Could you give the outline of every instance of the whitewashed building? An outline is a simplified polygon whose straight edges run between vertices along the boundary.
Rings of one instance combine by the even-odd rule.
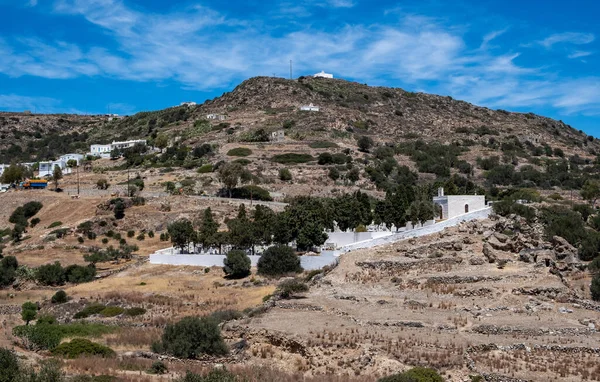
[[[326,78],[333,79],[333,74],[327,73],[326,73],[323,71],[319,72],[321,73],[314,74],[314,77]]]
[[[301,112],[302,111],[317,112],[321,109],[319,107],[314,105],[311,103],[308,105],[304,105],[300,107]]]
[[[441,212],[440,219],[449,219],[471,212],[482,210],[486,208],[485,196],[481,195],[452,195],[444,196],[444,188],[438,188],[438,196],[433,198],[433,202],[441,207]]]
[[[210,120],[221,120],[219,121],[225,120],[227,119],[226,115],[218,114],[210,114],[206,115],[206,118]]]
[[[87,155],[95,156],[99,156],[103,158],[109,158],[112,151],[116,149],[127,149],[139,144],[145,146],[147,144],[146,140],[131,140],[127,141],[114,141],[110,144],[94,144],[90,146],[90,151]]]
[[[67,168],[66,161],[62,159],[59,159],[54,161],[43,161],[39,162],[38,177],[45,177],[52,176],[55,167],[57,166],[61,169],[63,174],[71,174],[71,168]]]
[[[270,141],[273,142],[281,142],[285,140],[285,134],[284,130],[276,130],[278,131],[273,131],[270,135]]]
[[[74,160],[76,161],[78,166],[79,166],[81,162],[84,158],[84,155],[80,154],[70,153],[72,154],[65,154],[59,157],[59,159],[65,161],[63,162],[68,163],[69,160]]]
[[[183,102],[179,105],[181,106],[185,106],[190,107],[198,105],[196,104],[198,103],[191,101],[187,101],[189,102]]]

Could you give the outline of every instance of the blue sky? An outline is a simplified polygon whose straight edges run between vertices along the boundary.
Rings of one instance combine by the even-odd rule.
[[[188,101],[201,102],[230,90],[244,79],[259,75],[289,77],[289,60],[294,60],[294,76],[312,74],[324,70],[338,77],[372,85],[390,86],[445,95],[493,108],[537,113],[559,119],[592,135],[600,136],[600,2],[589,0],[560,1],[556,0],[477,0],[363,1],[359,0],[231,1],[85,0],[0,0],[0,110],[17,111],[29,109],[39,112],[110,113],[131,114],[138,111],[160,109]]]

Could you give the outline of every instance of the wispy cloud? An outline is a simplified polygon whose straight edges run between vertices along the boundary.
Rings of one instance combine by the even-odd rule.
[[[484,36],[482,42],[480,46],[480,49],[485,49],[487,48],[489,43],[493,40],[507,32],[508,28],[504,29],[490,32]]]
[[[546,48],[550,48],[557,44],[566,44],[583,45],[591,43],[595,40],[594,34],[588,33],[569,32],[554,34],[538,42]]]
[[[161,14],[130,8],[122,0],[57,0],[54,4],[54,12],[84,19],[104,32],[111,44],[81,46],[65,41],[50,41],[40,38],[17,38],[0,40],[0,72],[15,77],[27,75],[59,79],[82,77],[93,77],[156,82],[177,81],[184,89],[209,90],[226,88],[250,76],[279,74],[287,77],[288,63],[292,58],[297,73],[312,73],[323,69],[343,78],[349,78],[383,86],[391,80],[429,91],[449,95],[483,105],[495,107],[520,107],[549,106],[566,113],[600,113],[600,95],[594,86],[600,84],[598,77],[564,79],[547,68],[524,64],[527,52],[514,51],[514,46],[489,46],[508,29],[483,32],[475,41],[466,39],[462,30],[423,16],[412,14],[402,16],[393,24],[351,24],[327,30],[307,22],[273,34],[264,27],[264,21],[238,20],[206,7],[195,6]],[[537,44],[549,48],[560,44],[584,45],[594,41],[594,35],[570,32],[551,35]],[[348,7],[355,5],[355,1],[339,0],[306,0],[296,4],[309,14],[313,6]],[[131,113],[130,105],[113,105],[121,115]],[[589,51],[570,51],[570,59],[588,56]]]
[[[593,54],[593,52],[585,51],[576,51],[569,55],[568,54],[568,58],[572,59],[585,57],[589,56]]]

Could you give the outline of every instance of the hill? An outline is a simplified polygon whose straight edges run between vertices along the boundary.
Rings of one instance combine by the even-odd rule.
[[[138,167],[181,167],[186,163],[188,169],[208,163],[195,155],[195,149],[208,142],[213,148],[212,166],[235,159],[226,153],[241,146],[251,150],[252,155],[240,161],[253,173],[269,177],[261,180],[278,183],[277,172],[284,167],[291,167],[294,178],[299,175],[304,183],[321,186],[334,184],[343,187],[356,184],[363,188],[384,190],[397,183],[396,173],[415,172],[423,180],[447,179],[458,173],[479,185],[515,185],[548,188],[580,188],[587,176],[597,173],[593,163],[600,147],[596,139],[561,122],[541,116],[488,109],[446,97],[405,91],[397,88],[375,87],[337,79],[302,77],[296,80],[265,77],[247,79],[231,92],[197,106],[181,106],[110,120],[104,116],[36,115],[3,113],[0,117],[0,164],[15,160],[30,161],[45,160],[67,152],[87,152],[89,144],[131,139],[147,138],[151,145],[159,135],[167,138],[177,160],[157,161],[154,155],[139,158],[128,165]],[[273,131],[283,131],[286,138],[277,143],[267,144]],[[300,106],[314,104],[320,111],[301,111]],[[320,155],[338,154],[335,159],[326,158],[315,163]],[[305,154],[301,164],[288,155]],[[225,120],[206,119],[211,114],[223,115]],[[359,171],[363,176],[360,183],[352,171]]]

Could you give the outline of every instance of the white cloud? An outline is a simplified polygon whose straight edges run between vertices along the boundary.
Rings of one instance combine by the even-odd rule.
[[[14,94],[0,94],[0,110],[7,111],[17,111],[19,112],[27,110],[37,113],[48,113],[46,114],[57,113],[85,114],[85,112],[68,107],[63,106],[61,101],[57,99],[48,97],[44,97],[26,96]]]
[[[593,52],[585,51],[576,51],[567,56],[570,59],[580,58],[589,56],[593,54]]]
[[[565,44],[584,45],[593,42],[595,38],[594,34],[588,33],[566,32],[551,35],[543,40],[539,41],[541,45],[547,48],[552,48],[555,44],[559,44],[563,43]]]
[[[491,41],[495,39],[503,34],[507,32],[508,28],[506,28],[502,30],[493,31],[487,34],[483,37],[482,44],[480,45],[480,49],[486,49]]]
[[[325,70],[343,78],[384,85],[390,80],[409,84],[413,87],[493,107],[527,107],[550,106],[566,113],[589,113],[600,112],[599,96],[592,85],[599,85],[600,79],[593,77],[582,80],[561,78],[547,69],[523,65],[525,53],[488,48],[490,43],[507,30],[492,31],[480,37],[481,45],[470,47],[460,29],[438,24],[436,20],[418,15],[407,15],[394,25],[348,25],[329,32],[312,25],[295,25],[293,31],[271,35],[262,22],[241,21],[227,17],[209,8],[195,6],[163,14],[150,13],[128,7],[121,0],[56,0],[55,12],[81,17],[102,30],[116,47],[111,49],[102,46],[82,47],[63,41],[48,41],[37,38],[23,38],[4,41],[0,38],[0,72],[15,77],[30,75],[47,78],[102,77],[138,81],[153,81],[159,83],[170,80],[179,82],[185,89],[208,90],[227,88],[251,76],[276,74],[287,78],[290,58],[294,61],[295,73],[304,74]],[[593,41],[593,35],[564,33],[552,35],[539,44],[549,47],[561,43],[583,44]],[[590,52],[576,51],[573,58],[586,56]],[[130,105],[120,105],[128,114]],[[343,6],[345,1],[338,1],[336,6]],[[325,1],[313,1],[321,5]]]
[[[29,0],[27,5],[30,7],[34,7],[37,6],[38,2],[38,0]]]

